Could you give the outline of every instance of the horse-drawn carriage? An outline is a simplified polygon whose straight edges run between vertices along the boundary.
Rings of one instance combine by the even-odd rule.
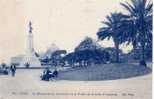
[[[46,68],[41,76],[41,80],[48,81],[52,80],[58,77],[58,71],[56,70],[55,69],[52,73],[47,67],[47,70]]]

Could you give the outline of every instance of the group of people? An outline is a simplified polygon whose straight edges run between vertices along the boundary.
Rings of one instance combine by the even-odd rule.
[[[12,64],[10,67],[7,67],[4,63],[0,68],[0,72],[5,75],[8,75],[10,72],[13,78],[14,77],[16,72],[16,66]]]
[[[47,68],[43,71],[43,75],[41,76],[41,80],[48,81],[54,79],[52,78],[57,78],[58,76],[58,72],[56,68],[53,72],[48,68]]]
[[[53,80],[53,79],[58,77],[58,70],[56,69],[53,71],[50,70],[48,66],[47,68],[45,68],[42,75],[41,76],[41,80],[47,81],[52,80]],[[6,72],[5,74],[9,75],[7,74],[11,73],[12,77],[14,77],[16,73],[16,65],[12,64],[9,68],[6,66],[2,66],[3,69],[0,69]]]

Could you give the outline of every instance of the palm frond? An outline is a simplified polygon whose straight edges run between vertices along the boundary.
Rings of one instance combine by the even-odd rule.
[[[109,27],[112,25],[110,22],[104,21],[102,23]]]
[[[133,6],[127,2],[126,1],[126,5],[125,3],[120,3],[120,5],[121,5],[127,10],[128,10],[129,13],[133,15],[131,16],[135,16],[135,10]]]
[[[111,24],[112,22],[112,18],[110,16],[106,16],[106,18]]]
[[[153,10],[153,4],[152,3],[148,3],[145,9],[146,15],[151,14]]]

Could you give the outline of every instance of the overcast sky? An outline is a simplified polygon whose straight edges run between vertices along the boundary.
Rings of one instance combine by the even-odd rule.
[[[39,52],[45,51],[52,43],[55,43],[59,48],[68,50],[69,52],[74,50],[73,49],[85,38],[85,36],[93,37],[91,38],[97,39],[96,33],[101,26],[102,26],[101,21],[105,21],[105,16],[111,13],[111,12],[118,11],[116,12],[122,11],[123,13],[124,9],[118,4],[121,2],[127,1],[125,0],[0,0],[0,35],[1,33],[0,40],[0,62],[4,61],[8,61],[11,56],[13,56],[24,53],[26,45],[26,39],[28,28],[28,21],[31,20],[33,25],[34,31],[33,29],[35,50]],[[113,46],[113,42],[111,41],[103,41],[105,42],[101,42],[102,46],[104,47]],[[126,51],[130,50],[130,48],[125,48],[125,52]]]

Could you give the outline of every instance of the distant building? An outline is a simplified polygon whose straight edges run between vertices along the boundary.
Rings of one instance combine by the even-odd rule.
[[[57,45],[53,43],[53,44],[50,45],[50,46],[45,53],[40,56],[40,59],[44,59],[49,58],[50,59],[53,53],[56,51],[60,50]]]
[[[20,65],[20,63],[23,59],[24,55],[19,55],[17,56],[11,57],[11,64]]]

